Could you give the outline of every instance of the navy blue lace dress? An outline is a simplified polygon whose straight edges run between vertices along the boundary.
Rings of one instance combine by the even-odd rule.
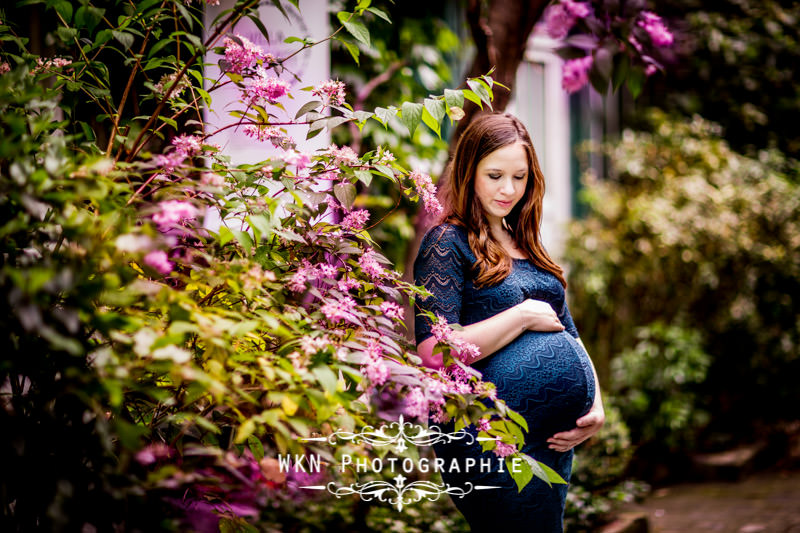
[[[482,373],[483,379],[497,385],[497,395],[526,419],[530,430],[522,451],[556,470],[567,481],[570,477],[573,452],[562,453],[549,449],[546,439],[558,432],[573,429],[578,418],[588,412],[594,400],[594,379],[588,356],[577,340],[578,334],[566,304],[564,289],[555,276],[537,267],[527,260],[514,259],[512,273],[499,284],[478,289],[473,284],[472,266],[476,259],[469,246],[465,229],[445,223],[432,229],[424,236],[414,267],[416,283],[425,286],[434,296],[416,302],[419,307],[441,315],[451,323],[467,325],[484,320],[529,298],[546,301],[552,305],[565,329],[561,332],[525,332],[494,354],[475,363],[472,367]],[[559,533],[563,532],[563,513],[567,489],[565,485],[548,485],[535,477],[520,493],[508,472],[499,470],[500,464],[493,452],[482,452],[480,443],[467,444],[463,440],[434,446],[435,453],[449,466],[454,459],[462,465],[458,472],[451,468],[442,473],[443,482],[464,488],[466,482],[503,488],[473,491],[462,498],[455,497],[453,501],[469,523],[474,532],[497,531]],[[432,336],[428,318],[417,315],[415,327],[417,344]],[[491,459],[493,470],[466,467],[466,458],[473,458],[479,466],[483,457]],[[453,432],[452,423],[439,425],[443,432]]]

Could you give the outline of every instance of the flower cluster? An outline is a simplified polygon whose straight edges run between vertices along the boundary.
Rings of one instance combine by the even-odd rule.
[[[264,127],[253,124],[245,125],[243,129],[244,134],[263,142],[270,141],[274,147],[286,150],[295,148],[296,144],[292,137],[277,127],[272,126]]]
[[[9,63],[4,61],[5,62],[0,62],[0,75],[2,75],[8,73],[11,69],[10,65]]]
[[[152,220],[156,223],[161,231],[166,231],[186,221],[195,219],[198,215],[198,211],[196,207],[187,201],[175,200],[170,200],[159,203],[159,211],[152,216]]]
[[[345,100],[345,85],[342,81],[329,80],[317,86],[312,90],[312,94],[322,99],[324,104],[334,106],[343,104]]]
[[[343,146],[339,149],[335,144],[331,144],[327,150],[327,152],[332,158],[334,165],[340,165],[355,166],[359,164],[359,156],[348,146]]]
[[[177,168],[182,165],[187,158],[193,157],[202,151],[202,141],[199,137],[185,134],[172,138],[171,144],[175,149],[165,154],[158,154],[153,157],[153,163],[167,174],[171,173]]]
[[[381,165],[387,165],[396,160],[394,155],[390,151],[383,148],[383,146],[378,146],[375,157],[375,163]]]
[[[549,6],[545,15],[545,24],[547,33],[552,37],[556,39],[562,39],[568,34],[579,18],[584,18],[588,16],[592,13],[590,6],[586,3],[576,2],[572,0],[561,0],[563,2]]]
[[[263,67],[258,67],[254,76],[248,78],[244,85],[244,92],[243,96],[246,103],[250,105],[261,106],[276,103],[278,99],[288,94],[290,86],[287,82],[276,77],[270,76]]]
[[[413,182],[416,189],[417,193],[422,199],[424,203],[426,211],[431,214],[437,215],[441,213],[443,209],[436,195],[436,188],[432,181],[430,176],[420,172],[414,171],[410,173],[409,177]]]
[[[366,352],[367,355],[363,361],[362,368],[364,374],[370,382],[370,386],[381,386],[390,378],[390,372],[388,367],[383,360],[383,351],[380,345],[376,341],[372,341],[367,345]]]
[[[642,19],[637,22],[640,27],[644,28],[650,37],[654,45],[660,47],[667,47],[673,45],[673,35],[665,26],[660,16],[652,12],[646,11],[641,13]]]
[[[37,60],[37,64],[31,71],[32,75],[38,74],[42,72],[49,71],[62,68],[72,64],[72,60],[64,58],[56,57],[46,59],[38,56]]]
[[[165,74],[160,78],[159,82],[153,86],[153,91],[157,98],[161,99],[165,97],[167,90],[174,85],[170,94],[170,99],[178,97],[183,91],[191,86],[188,78],[184,75],[175,84],[178,75],[178,71],[173,73]]]
[[[369,218],[370,214],[368,210],[364,209],[357,209],[348,213],[341,222],[340,224],[343,228],[351,230],[362,230]]]
[[[384,315],[391,319],[403,320],[404,316],[404,310],[398,304],[394,302],[385,301],[380,304],[380,308]]]
[[[588,73],[593,63],[593,59],[590,54],[582,58],[573,59],[569,60],[564,64],[562,82],[562,86],[567,92],[572,93],[581,89],[588,82]]]
[[[437,322],[432,325],[431,332],[438,343],[444,343],[453,346],[455,350],[455,356],[466,364],[470,364],[481,356],[480,349],[474,344],[467,342],[455,335],[453,335],[453,331],[444,317],[437,315]]]
[[[375,257],[375,251],[368,247],[358,260],[359,265],[363,272],[369,277],[373,279],[380,279],[386,275],[386,271],[380,264]]]
[[[143,260],[145,264],[151,267],[163,275],[165,275],[172,271],[174,264],[169,259],[165,251],[159,250],[153,250],[146,255]]]
[[[516,445],[512,444],[508,444],[498,439],[495,447],[493,451],[498,457],[507,457],[516,453],[517,449]]]
[[[256,67],[260,61],[269,64],[275,62],[275,57],[268,53],[265,53],[261,47],[251,42],[247,38],[237,34],[235,39],[228,37],[223,42],[225,49],[225,59],[224,70],[237,74],[241,74]]]
[[[330,322],[334,323],[345,319],[354,322],[357,320],[353,312],[357,305],[355,301],[350,296],[346,296],[341,299],[329,302],[323,305],[320,310]]]

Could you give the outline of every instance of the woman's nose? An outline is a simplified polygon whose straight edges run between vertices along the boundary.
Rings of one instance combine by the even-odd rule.
[[[513,194],[514,192],[514,185],[511,179],[507,178],[502,179],[501,187],[501,191],[508,194]]]

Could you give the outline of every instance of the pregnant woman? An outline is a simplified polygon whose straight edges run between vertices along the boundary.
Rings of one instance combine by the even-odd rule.
[[[432,296],[416,302],[419,308],[428,310],[464,327],[455,335],[479,347],[481,356],[470,364],[497,387],[497,396],[526,418],[530,431],[521,451],[555,469],[565,480],[569,480],[574,447],[595,434],[604,423],[604,413],[594,367],[581,342],[565,301],[565,279],[562,271],[542,247],[540,232],[544,180],[530,137],[520,121],[507,113],[477,117],[459,139],[451,165],[448,197],[442,222],[424,235],[414,268],[416,282],[426,287]],[[463,468],[442,472],[444,482],[463,487],[468,482],[501,488],[474,492],[453,500],[475,532],[494,531],[562,533],[566,485],[548,485],[535,477],[520,493],[508,472],[500,472],[496,457],[492,462],[495,472]],[[452,460],[460,461],[492,457],[492,452],[482,452],[480,443],[467,444],[462,441],[435,445],[434,452],[450,466]],[[432,354],[435,343],[428,318],[417,315],[416,334],[418,351],[427,367],[442,367],[442,356]],[[453,432],[453,423],[439,425],[444,432]]]

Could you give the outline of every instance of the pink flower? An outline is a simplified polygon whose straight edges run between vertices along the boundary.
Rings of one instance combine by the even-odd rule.
[[[337,285],[339,290],[345,292],[351,289],[357,289],[361,288],[361,282],[355,279],[348,277],[346,277],[340,280],[339,280]]]
[[[386,150],[381,146],[378,146],[375,157],[375,163],[382,165],[387,165],[396,160],[394,155],[390,151]]]
[[[437,314],[437,322],[432,325],[431,332],[438,342],[448,342],[452,335],[452,330],[449,326],[447,320],[443,317]]]
[[[555,39],[560,39],[565,37],[576,22],[576,17],[569,11],[565,5],[561,4],[556,4],[548,7],[545,17],[545,25],[548,35]]]
[[[493,451],[499,457],[506,457],[512,455],[517,452],[516,445],[512,444],[507,444],[503,442],[498,439],[496,446]]]
[[[404,310],[397,303],[385,301],[380,304],[380,309],[388,318],[393,319],[403,320],[404,316]]]
[[[424,385],[424,389],[429,403],[433,405],[443,405],[446,400],[444,396],[449,390],[448,385],[436,379],[426,379]]]
[[[244,90],[244,99],[251,105],[264,105],[268,103],[274,103],[280,98],[286,95],[289,90],[289,84],[285,81],[275,77],[269,76],[264,68],[258,67],[256,73],[253,77],[246,80]]]
[[[563,71],[562,86],[567,92],[572,93],[581,89],[588,81],[588,72],[593,64],[593,58],[589,55],[582,58],[568,60],[564,65]]]
[[[479,358],[481,354],[479,348],[474,344],[457,339],[456,340],[456,351],[455,356],[466,364],[470,364]]]
[[[254,124],[250,124],[243,127],[243,132],[248,136],[263,142],[270,141],[274,147],[281,148],[285,150],[289,149],[293,149],[296,145],[295,141],[287,134],[278,128],[273,126],[269,127],[262,127]]]
[[[0,75],[8,73],[11,69],[10,64],[7,62],[3,62],[1,63],[0,64]]]
[[[144,263],[151,267],[163,275],[165,275],[172,271],[174,264],[170,262],[166,253],[161,250],[155,250],[148,253],[144,258]]]
[[[329,302],[322,306],[320,310],[330,322],[336,322],[345,319],[355,322],[356,318],[353,312],[356,307],[356,303],[350,296],[346,296],[339,300],[330,302]]]
[[[202,142],[200,138],[196,136],[188,135],[184,134],[173,138],[171,142],[176,148],[176,151],[180,152],[190,157],[200,152],[202,146]]]
[[[645,75],[650,76],[656,73],[658,69],[655,65],[651,64],[649,64],[645,69]]]
[[[166,444],[157,442],[148,445],[135,454],[134,458],[142,465],[149,465],[154,463],[161,459],[167,459],[171,454],[171,450]]]
[[[187,220],[192,220],[196,218],[198,214],[198,210],[189,202],[177,200],[170,200],[159,204],[160,211],[153,215],[152,219],[159,227],[162,231],[171,228]]]
[[[358,230],[362,229],[368,220],[370,215],[369,211],[364,209],[358,209],[350,212],[341,222],[341,226],[347,229],[354,230]]]
[[[333,159],[333,164],[338,165],[343,164],[349,166],[354,166],[359,164],[359,159],[357,154],[348,146],[343,146],[339,149],[335,144],[331,144],[328,149],[328,152]]]
[[[418,387],[414,387],[405,398],[404,407],[404,414],[412,418],[423,417],[427,416],[429,409],[428,401],[422,389]]]
[[[178,72],[171,72],[173,73],[164,74],[160,79],[153,87],[154,94],[160,99],[164,97],[168,89],[171,89],[170,95],[170,99],[173,99],[179,96],[186,88],[190,87],[190,83],[188,79],[185,75],[176,83]]]
[[[489,432],[492,428],[489,420],[485,418],[481,418],[478,422],[477,425],[477,429],[480,431]]]
[[[442,207],[436,196],[436,188],[432,181],[430,176],[426,174],[415,171],[408,176],[413,182],[417,192],[423,201],[427,212],[436,215],[442,212]]]
[[[337,268],[330,264],[325,263],[321,263],[316,265],[316,269],[322,277],[333,278],[337,275]]]
[[[671,46],[673,42],[673,35],[665,26],[661,17],[654,13],[648,11],[644,11],[641,13],[643,20],[638,21],[638,25],[642,27],[646,30],[655,46],[662,47]]]
[[[328,105],[342,105],[345,100],[345,84],[340,81],[329,80],[312,89],[312,94],[322,99],[322,101]]]
[[[232,38],[226,38],[223,42],[225,48],[225,59],[227,70],[237,74],[241,74],[246,70],[254,68],[257,66],[259,60],[268,63],[274,62],[274,57],[270,54],[265,53],[262,48],[256,45],[241,35],[235,36],[242,42],[242,46]]]
[[[310,164],[311,160],[310,155],[302,152],[298,152],[294,150],[288,150],[281,155],[281,159],[288,165],[295,165],[298,172],[306,168]]]
[[[364,374],[369,380],[372,386],[380,386],[384,384],[390,376],[390,372],[388,367],[383,360],[382,355],[382,349],[376,341],[371,341],[367,347],[367,355],[362,365],[362,370]]]
[[[576,2],[573,0],[563,0],[562,2],[568,12],[575,17],[580,18],[584,18],[590,15],[592,12],[590,5],[587,3],[580,2]]]
[[[358,260],[359,265],[364,273],[372,279],[378,279],[386,275],[385,270],[375,258],[375,254],[372,249],[368,248]]]

